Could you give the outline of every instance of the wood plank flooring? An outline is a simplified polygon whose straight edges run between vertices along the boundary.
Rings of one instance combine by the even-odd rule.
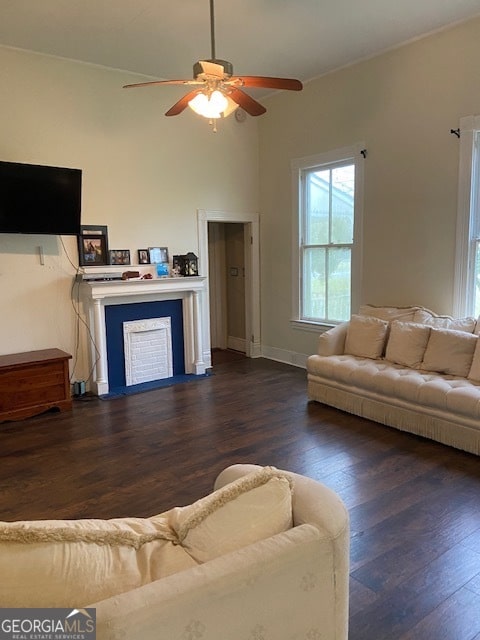
[[[20,422],[0,424],[0,518],[4,520],[48,518],[147,516],[193,501],[210,491],[216,474],[230,463],[245,462],[273,465],[319,479],[341,495],[351,515],[351,593],[350,640],[480,640],[480,469],[477,457],[307,401],[304,370],[263,359],[243,359],[214,366],[212,376],[158,390],[109,400],[88,397],[75,402],[72,413],[50,413]]]

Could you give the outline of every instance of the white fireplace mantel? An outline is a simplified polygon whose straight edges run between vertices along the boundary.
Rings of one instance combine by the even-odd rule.
[[[105,313],[105,306],[112,305],[182,299],[183,305],[185,372],[200,375],[205,373],[207,366],[204,356],[203,337],[205,333],[203,325],[204,315],[201,311],[201,297],[205,290],[206,277],[193,276],[145,280],[82,281],[83,298],[87,306],[89,328],[94,340],[92,347],[92,360],[94,364],[94,390],[99,396],[109,392]]]

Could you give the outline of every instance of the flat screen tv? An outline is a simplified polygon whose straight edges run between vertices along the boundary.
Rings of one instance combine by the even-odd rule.
[[[78,235],[80,231],[82,170],[76,169],[0,161],[0,233],[48,234],[53,235]]]

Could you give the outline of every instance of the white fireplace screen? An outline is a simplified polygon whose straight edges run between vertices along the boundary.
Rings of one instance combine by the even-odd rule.
[[[134,321],[123,323],[125,361],[125,374],[127,386],[173,377],[173,365],[171,323],[171,317],[164,317]]]

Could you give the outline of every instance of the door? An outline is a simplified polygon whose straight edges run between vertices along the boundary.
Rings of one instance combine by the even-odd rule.
[[[211,349],[231,349],[245,353],[247,352],[245,282],[246,278],[245,257],[245,223],[208,222],[209,275],[210,325]]]

